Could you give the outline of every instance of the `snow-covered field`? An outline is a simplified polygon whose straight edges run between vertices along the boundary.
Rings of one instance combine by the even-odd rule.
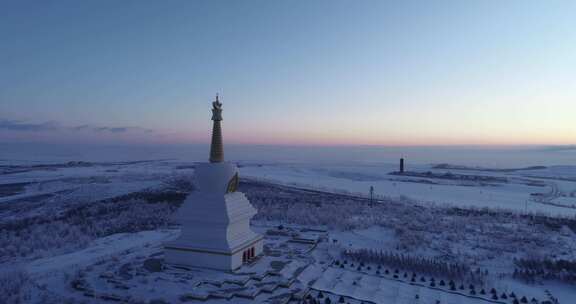
[[[547,302],[572,303],[576,302],[576,166],[549,166],[509,170],[445,165],[408,165],[406,173],[396,174],[397,164],[354,162],[331,164],[241,162],[241,188],[259,211],[252,224],[254,228],[265,235],[265,254],[256,263],[245,266],[233,274],[200,269],[182,269],[163,264],[162,244],[178,235],[180,229],[169,218],[192,188],[193,163],[173,161],[78,163],[22,163],[0,164],[0,303],[124,302],[131,303],[169,303],[192,302],[229,303],[319,303],[385,303],[500,303]],[[374,200],[369,197],[369,187],[374,187]],[[460,269],[456,274],[446,269]]]
[[[437,168],[433,165],[410,165],[407,170],[422,173],[432,172],[429,176],[395,175],[389,173],[399,170],[396,164],[360,163],[352,163],[347,165],[337,164],[265,164],[261,165],[247,164],[242,168],[243,175],[260,180],[295,186],[368,196],[372,186],[375,194],[390,197],[407,197],[422,202],[442,205],[446,204],[456,206],[480,208],[486,207],[514,210],[524,212],[541,212],[555,215],[574,216],[576,212],[576,166],[556,166],[527,170],[494,171],[488,170],[472,170],[465,168]],[[465,179],[461,176],[484,176],[486,180]]]

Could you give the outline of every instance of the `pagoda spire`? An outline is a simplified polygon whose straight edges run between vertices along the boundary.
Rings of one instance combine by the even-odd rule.
[[[224,158],[223,143],[221,126],[222,116],[222,103],[220,103],[218,94],[216,94],[216,98],[212,105],[213,105],[212,112],[212,116],[213,124],[211,144],[210,153],[210,163],[216,163],[223,162]]]

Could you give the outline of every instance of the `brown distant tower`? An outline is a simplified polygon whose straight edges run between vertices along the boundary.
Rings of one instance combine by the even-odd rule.
[[[216,99],[213,103],[212,114],[213,126],[211,143],[210,154],[210,159],[209,159],[211,163],[218,163],[224,161],[223,142],[221,126],[222,116],[222,103],[219,102],[219,98],[217,93]]]

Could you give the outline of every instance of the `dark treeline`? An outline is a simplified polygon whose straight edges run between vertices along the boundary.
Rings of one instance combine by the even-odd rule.
[[[342,257],[364,263],[373,263],[383,265],[397,269],[419,273],[454,280],[461,280],[473,283],[483,283],[487,273],[480,271],[472,271],[469,266],[461,263],[456,263],[446,262],[431,258],[416,257],[407,255],[373,250],[371,249],[360,249],[358,250],[346,250],[342,252]]]
[[[518,279],[533,283],[537,279],[554,280],[558,280],[572,284],[576,284],[576,261],[572,261],[560,259],[556,260],[546,259],[515,259],[514,263],[516,267],[513,276]]]
[[[536,213],[532,214],[526,214],[515,212],[508,210],[481,208],[450,207],[445,209],[446,215],[455,215],[469,217],[478,217],[487,216],[499,218],[508,218],[512,219],[525,220],[532,225],[541,225],[558,232],[563,226],[569,227],[572,231],[576,231],[576,217],[564,217],[552,216],[545,214],[540,214]]]

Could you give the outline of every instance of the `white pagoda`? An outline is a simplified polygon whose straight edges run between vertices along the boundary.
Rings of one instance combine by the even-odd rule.
[[[209,163],[202,163],[196,166],[195,171],[196,190],[189,195],[175,215],[175,219],[182,225],[182,231],[179,238],[165,244],[165,259],[168,264],[209,268],[229,271],[234,270],[251,261],[262,253],[263,247],[262,236],[252,231],[250,227],[250,220],[257,212],[243,193],[236,191],[239,183],[238,169],[234,164],[224,161],[223,144],[221,127],[222,115],[222,105],[216,96],[212,111],[213,128]]]

